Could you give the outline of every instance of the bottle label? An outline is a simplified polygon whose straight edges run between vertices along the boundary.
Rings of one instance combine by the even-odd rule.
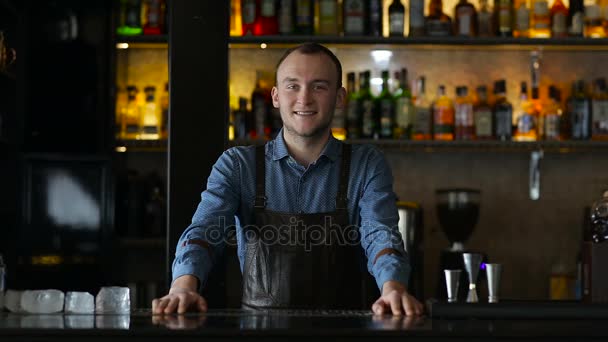
[[[548,16],[549,14],[549,10],[547,1],[541,1],[535,1],[534,4],[534,15],[537,16]]]
[[[517,122],[517,132],[520,134],[527,134],[533,132],[536,128],[535,120],[534,116],[529,114],[530,113],[523,113],[518,117]]]
[[[420,28],[424,27],[424,0],[410,0],[410,28]]]
[[[350,34],[364,34],[364,8],[362,0],[344,0],[344,29],[345,33]]]
[[[511,111],[507,110],[496,110],[496,136],[503,139],[511,137],[512,131],[512,115]]]
[[[466,10],[462,10],[456,15],[458,15],[459,23],[458,30],[457,34],[462,35],[469,35],[471,34],[470,30],[471,24],[471,14],[469,10],[465,9]]]
[[[511,31],[511,13],[510,8],[500,8],[498,18],[499,16],[499,31],[502,32],[507,32]]]
[[[394,108],[393,107],[393,103],[391,100],[383,99],[380,103],[380,132],[381,136],[386,137],[392,137],[392,120]]]
[[[400,12],[395,12],[390,14],[389,19],[389,24],[390,22],[389,29],[389,34],[392,35],[403,35],[404,27],[404,13]]]
[[[608,134],[608,100],[604,99],[600,100],[592,100],[592,128],[593,134],[598,135],[604,135]]]
[[[334,0],[327,0],[325,1],[321,1],[319,5],[319,12],[320,17],[325,18],[330,18],[335,21],[337,10],[336,5],[336,1]]]
[[[266,17],[273,17],[276,15],[275,2],[274,0],[262,0],[261,7],[261,16]]]
[[[433,114],[434,124],[434,134],[450,133],[454,133],[454,113],[452,108],[448,107],[438,106],[434,106]]]
[[[255,2],[254,0],[245,0],[242,9],[242,18],[243,24],[253,24],[255,20],[256,9]]]
[[[396,122],[397,126],[403,128],[407,128],[413,124],[412,111],[410,110],[411,106],[411,102],[409,98],[401,97],[396,100],[395,104],[395,108]]]
[[[457,104],[455,107],[455,125],[462,127],[472,127],[474,123],[473,113],[473,109],[472,104],[468,103],[464,103],[462,104]]]
[[[582,11],[580,11],[575,13],[572,17],[572,21],[570,31],[573,35],[578,35],[582,34],[583,30],[583,21],[584,15]]]
[[[368,137],[373,135],[374,131],[373,110],[373,104],[371,100],[363,100],[362,105],[362,134]]]
[[[556,13],[553,17],[553,21],[552,30],[554,34],[562,34],[566,32],[566,20],[567,18],[565,14],[561,13]]]
[[[525,4],[526,3],[522,3],[520,7],[517,9],[516,16],[516,29],[519,31],[527,31],[529,28],[529,11]]]
[[[488,110],[480,110],[475,112],[475,132],[476,136],[481,137],[492,137],[492,112]]]
[[[560,120],[560,116],[556,113],[552,113],[550,114],[546,114],[544,119],[545,123],[544,132],[546,140],[547,139],[555,139],[559,138]]]
[[[430,109],[425,107],[416,107],[415,111],[414,132],[417,134],[422,134],[426,135],[431,133],[431,120]]]
[[[584,139],[589,137],[589,118],[590,114],[589,109],[589,101],[582,99],[573,99],[569,101],[568,106],[570,114],[571,122],[571,134],[573,139]]]

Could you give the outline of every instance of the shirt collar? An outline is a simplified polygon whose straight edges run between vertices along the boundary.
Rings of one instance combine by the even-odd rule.
[[[339,157],[341,149],[341,142],[332,135],[331,134],[329,140],[319,156],[325,156],[331,160],[332,162],[336,161]],[[276,137],[274,142],[274,146],[272,154],[274,162],[276,161],[289,156],[289,154],[283,135],[283,128],[281,128]]]

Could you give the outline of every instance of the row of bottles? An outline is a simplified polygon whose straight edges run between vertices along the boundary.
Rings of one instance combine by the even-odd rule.
[[[165,83],[164,89],[158,101],[157,99],[155,86],[146,86],[141,93],[135,85],[128,85],[125,90],[120,88],[117,96],[115,126],[116,128],[116,138],[124,140],[139,139],[151,140],[158,139],[166,139],[167,135],[169,102],[168,83]]]
[[[572,90],[564,105],[560,88],[550,85],[546,102],[539,99],[539,87],[533,82],[529,91],[528,82],[520,82],[520,104],[515,108],[507,99],[506,80],[496,80],[491,95],[487,86],[481,84],[473,91],[464,85],[456,87],[455,98],[450,97],[444,84],[438,87],[435,99],[431,101],[427,95],[424,75],[414,81],[414,91],[410,90],[406,68],[396,71],[392,80],[388,70],[382,71],[382,91],[376,95],[372,93],[370,85],[371,71],[359,72],[358,87],[354,71],[347,74],[347,102],[344,110],[337,110],[332,125],[333,135],[340,139],[464,140],[492,140],[515,141],[608,139],[608,89],[605,78],[597,78],[589,90],[583,80],[573,81]],[[272,107],[269,88],[260,86],[259,77],[256,88],[252,94],[252,109],[248,110],[248,98],[239,98],[239,108],[232,111],[229,128],[229,138],[252,139],[260,138],[271,139],[281,127],[280,114]],[[396,83],[396,87],[389,86]]]
[[[141,35],[158,35],[166,33],[167,13],[165,0],[120,0],[118,17],[117,34],[126,36]]]
[[[386,0],[389,5],[385,17],[383,0],[231,0],[231,12],[230,32],[231,36],[252,35],[289,35],[293,34],[308,35],[322,35],[415,36],[488,36],[545,38],[552,37],[581,36],[593,38],[604,38],[608,29],[608,0],[592,0],[583,4],[583,0],[569,0],[569,9],[562,0],[552,0],[551,7],[548,0],[494,0],[492,5],[488,0],[480,0],[477,8],[467,0],[460,0],[454,7],[451,16],[444,11],[442,0],[429,0],[428,5],[428,16],[424,12],[424,0]]]

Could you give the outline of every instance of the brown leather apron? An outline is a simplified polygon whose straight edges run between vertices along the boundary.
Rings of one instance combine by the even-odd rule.
[[[264,146],[258,146],[256,152],[256,196],[254,212],[255,226],[246,227],[245,231],[247,244],[243,274],[243,292],[242,303],[245,308],[270,309],[274,308],[307,309],[360,309],[367,305],[361,287],[365,269],[362,260],[363,253],[360,244],[358,228],[349,224],[347,204],[347,193],[350,169],[351,145],[343,144],[339,184],[336,200],[336,209],[332,212],[306,214],[275,212],[266,209],[265,180],[265,153]]]

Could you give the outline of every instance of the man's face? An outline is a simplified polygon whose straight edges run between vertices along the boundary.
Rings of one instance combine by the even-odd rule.
[[[286,133],[302,137],[313,137],[325,135],[329,130],[335,109],[344,107],[345,89],[336,87],[338,83],[335,65],[328,55],[321,53],[305,54],[295,51],[284,60],[277,71],[277,84],[272,90],[272,96],[273,106],[280,109],[281,117]]]

